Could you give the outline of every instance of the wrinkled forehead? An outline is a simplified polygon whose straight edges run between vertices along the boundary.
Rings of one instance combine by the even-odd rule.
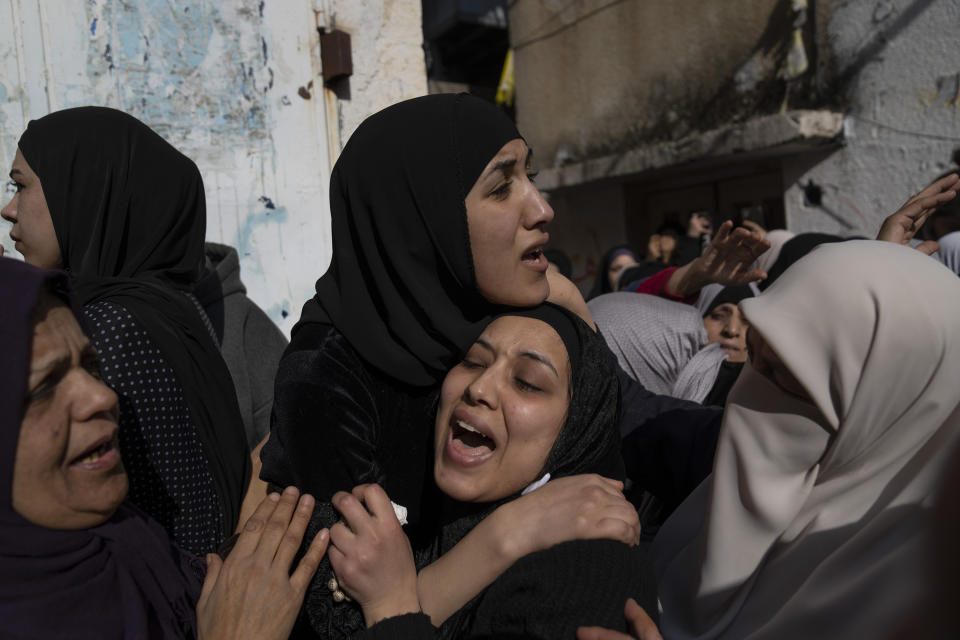
[[[33,327],[31,347],[31,373],[43,368],[52,360],[67,358],[86,349],[91,344],[82,331],[72,311],[65,301],[49,293],[44,293],[33,311]]]

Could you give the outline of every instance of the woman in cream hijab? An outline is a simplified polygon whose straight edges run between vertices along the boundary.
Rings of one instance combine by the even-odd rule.
[[[763,295],[741,303],[751,326],[751,361],[730,393],[712,475],[671,516],[660,531],[654,546],[664,638],[885,638],[895,629],[925,586],[923,536],[937,480],[951,449],[960,439],[960,324],[960,280],[939,263],[907,247],[875,241],[856,241],[821,246],[797,263]]]

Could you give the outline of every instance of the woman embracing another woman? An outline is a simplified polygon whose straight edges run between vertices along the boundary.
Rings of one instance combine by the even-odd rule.
[[[492,105],[468,95],[430,95],[396,104],[368,118],[350,137],[330,178],[334,255],[328,271],[317,281],[315,296],[307,302],[277,374],[271,435],[262,452],[262,478],[278,487],[292,484],[318,497],[318,507],[310,532],[334,525],[342,517],[330,502],[335,493],[375,482],[406,512],[412,528],[434,520],[430,474],[433,406],[443,378],[503,307],[533,307],[548,299],[586,309],[567,280],[548,281],[543,249],[549,238],[544,228],[554,215],[531,180],[531,152],[511,121]],[[607,537],[630,543],[640,534],[636,512],[622,496],[620,483],[595,474],[561,479],[495,510],[468,533],[450,553],[477,559],[478,572],[459,572],[456,562],[435,562],[419,572],[420,605],[437,624],[458,610],[521,557],[569,539]],[[364,628],[364,619],[355,602],[334,601],[329,564],[323,563],[306,599],[307,623],[323,637],[347,636]],[[465,456],[473,443],[463,440]]]
[[[454,638],[483,637],[572,638],[579,626],[598,625],[625,631],[623,604],[631,596],[649,611],[657,611],[652,573],[642,549],[613,540],[578,540],[565,542],[525,556],[436,629],[420,610],[415,569],[436,561],[493,511],[564,477],[588,472],[623,479],[618,430],[619,396],[614,359],[602,339],[577,316],[557,306],[546,304],[532,309],[507,312],[493,320],[443,382],[434,428],[433,480],[438,491],[433,520],[412,531],[413,553],[385,494],[377,485],[365,485],[334,495],[333,502],[345,518],[331,529],[330,558],[342,587],[362,605],[369,638]],[[475,571],[470,557],[460,562],[460,571]]]

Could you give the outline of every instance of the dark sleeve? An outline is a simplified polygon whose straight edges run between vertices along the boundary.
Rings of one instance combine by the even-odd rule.
[[[711,473],[722,417],[722,409],[652,393],[634,381],[621,371],[619,375],[622,395],[621,420],[622,453],[627,475],[637,486],[650,492],[662,501],[668,515]]]
[[[338,333],[332,332],[314,350],[287,350],[280,363],[276,378],[271,436],[261,455],[263,466],[261,478],[278,486],[293,484],[310,493],[320,502],[328,502],[337,490],[351,491],[357,484],[383,482],[382,471],[376,459],[377,437],[380,430],[379,416],[369,381],[357,357],[345,348]]]
[[[436,628],[432,625],[429,617],[423,613],[410,613],[382,620],[374,625],[353,636],[354,640],[433,640],[436,636]]]
[[[657,614],[655,581],[644,550],[611,540],[578,540],[564,543],[522,558],[503,574],[483,595],[467,635],[471,638],[573,638],[579,626],[599,626],[627,633],[624,609],[627,598],[633,597],[656,622]]]

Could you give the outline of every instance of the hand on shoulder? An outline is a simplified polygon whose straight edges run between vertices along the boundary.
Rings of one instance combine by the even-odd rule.
[[[595,474],[583,474],[555,479],[535,490],[498,508],[491,516],[502,523],[502,542],[506,553],[516,559],[570,540],[608,538],[634,546],[639,541],[641,526],[635,507],[622,495],[623,483]]]
[[[300,496],[295,487],[288,487],[283,494],[272,493],[263,499],[244,527],[226,561],[215,554],[207,555],[207,573],[197,607],[198,637],[202,640],[233,640],[240,637],[283,640],[288,637],[297,617],[308,586],[327,547],[329,535],[325,529],[319,532],[292,574],[290,569],[300,545],[315,503],[310,495]]]

